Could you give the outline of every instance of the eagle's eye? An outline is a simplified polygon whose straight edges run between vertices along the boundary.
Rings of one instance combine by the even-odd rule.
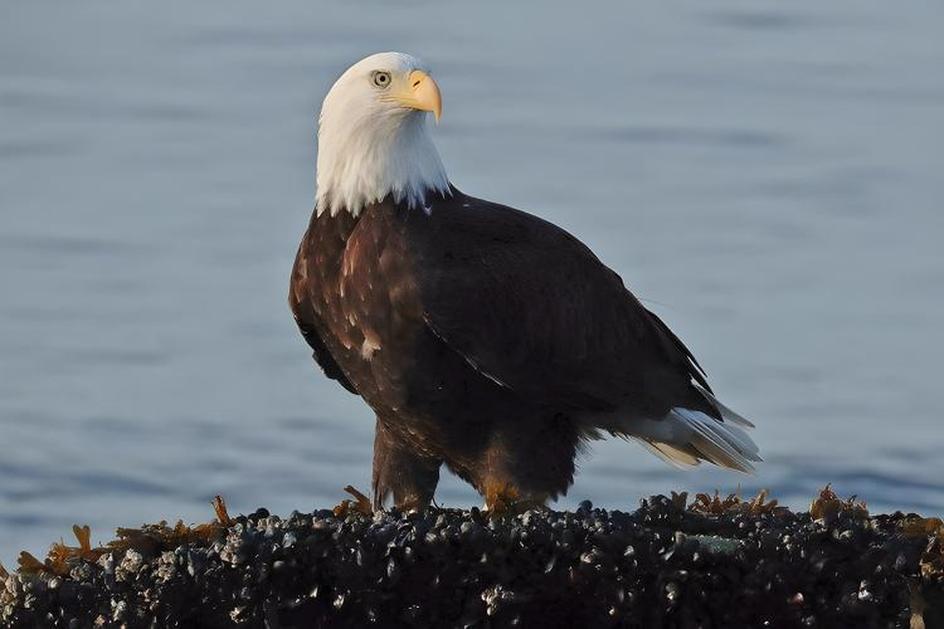
[[[372,75],[372,82],[376,87],[381,88],[386,88],[390,84],[391,80],[391,76],[389,72],[383,71],[375,71]]]

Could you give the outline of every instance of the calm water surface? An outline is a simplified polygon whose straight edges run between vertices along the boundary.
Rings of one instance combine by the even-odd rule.
[[[445,96],[445,117],[435,134],[453,181],[467,192],[537,212],[580,236],[683,337],[704,364],[723,400],[753,419],[766,463],[754,478],[713,470],[675,471],[633,445],[612,440],[595,446],[564,506],[583,499],[631,510],[641,496],[655,492],[767,487],[789,505],[804,506],[816,488],[832,481],[841,493],[861,493],[876,509],[944,510],[944,476],[940,360],[944,352],[944,258],[939,250],[944,231],[944,4],[932,2],[689,2],[610,5],[571,2],[527,7],[468,2],[327,4],[297,0],[266,8],[242,1],[153,5],[88,1],[80,3],[7,3],[0,12],[0,558],[8,564],[23,547],[39,554],[75,522],[89,522],[97,542],[115,527],[166,518],[209,519],[209,498],[221,492],[236,512],[264,505],[279,513],[336,503],[345,484],[368,488],[373,420],[365,405],[317,373],[285,304],[288,272],[312,205],[315,113],[333,78],[353,61],[376,50],[412,51],[430,61]],[[470,489],[447,477],[437,498],[449,506],[479,502]]]

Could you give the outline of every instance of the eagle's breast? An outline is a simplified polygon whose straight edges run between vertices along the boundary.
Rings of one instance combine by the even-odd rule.
[[[309,295],[321,336],[338,365],[357,390],[375,409],[388,410],[400,409],[407,401],[410,387],[407,378],[415,362],[415,341],[423,326],[422,310],[406,233],[401,222],[398,208],[387,202],[368,207],[356,218],[344,211],[333,215],[326,213],[313,217],[303,248],[307,251],[305,272]]]

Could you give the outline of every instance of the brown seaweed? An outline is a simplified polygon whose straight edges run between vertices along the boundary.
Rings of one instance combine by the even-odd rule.
[[[708,515],[724,515],[730,513],[743,513],[754,515],[786,513],[789,509],[779,505],[776,499],[768,501],[769,491],[763,488],[755,497],[749,500],[742,499],[738,493],[732,493],[722,499],[720,492],[716,489],[714,496],[704,493],[697,494],[692,504],[688,507],[691,511]],[[678,495],[673,492],[673,501],[678,497],[686,496],[684,494]]]
[[[355,500],[346,499],[333,508],[333,512],[336,517],[343,518],[347,517],[351,512],[369,516],[373,511],[370,499],[351,485],[344,487],[344,491],[353,496]]]
[[[847,499],[842,499],[831,489],[831,484],[827,484],[812,502],[809,509],[810,516],[815,520],[823,519],[830,523],[840,515],[848,515],[856,519],[865,519],[870,516],[865,502],[860,500],[854,495]]]
[[[66,576],[78,561],[96,562],[102,555],[113,551],[122,552],[132,549],[144,553],[151,554],[190,543],[206,544],[224,535],[226,530],[232,524],[223,499],[217,495],[212,503],[217,519],[208,523],[191,526],[186,525],[180,520],[171,528],[165,521],[136,528],[117,528],[116,539],[102,547],[92,548],[91,543],[91,533],[89,525],[73,525],[73,533],[79,546],[68,546],[61,540],[51,546],[44,561],[25,551],[21,552],[18,560],[19,570],[25,573],[47,572],[59,576]]]

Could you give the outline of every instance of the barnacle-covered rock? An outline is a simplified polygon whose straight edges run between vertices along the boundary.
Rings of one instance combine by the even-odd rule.
[[[0,626],[107,626],[300,627],[319,626],[535,626],[654,627],[725,626],[908,627],[922,619],[926,627],[940,626],[944,617],[944,526],[939,519],[900,514],[870,516],[863,502],[840,499],[828,486],[814,501],[809,513],[793,513],[761,494],[752,499],[716,494],[653,496],[632,513],[599,509],[586,500],[572,513],[530,508],[523,511],[510,502],[498,518],[478,510],[436,509],[407,513],[374,511],[360,492],[331,511],[294,512],[283,520],[262,508],[247,516],[230,517],[221,499],[215,502],[216,520],[199,526],[157,524],[118,531],[118,539],[102,548],[91,548],[88,527],[74,527],[78,546],[54,545],[44,562],[24,553],[16,573],[0,569]]]

